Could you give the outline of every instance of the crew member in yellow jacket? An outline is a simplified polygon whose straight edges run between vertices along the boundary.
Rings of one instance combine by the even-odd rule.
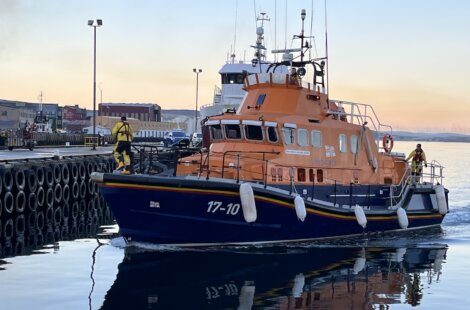
[[[411,168],[413,179],[417,181],[421,175],[423,163],[426,168],[427,164],[425,152],[421,149],[421,144],[417,144],[417,145],[416,149],[412,151],[406,159],[406,161],[412,160]]]
[[[114,156],[117,163],[117,170],[125,169],[122,171],[129,174],[131,161],[130,157],[131,151],[131,144],[133,137],[133,131],[125,116],[122,116],[120,121],[115,124],[112,131],[112,135],[115,137],[116,141],[114,152]]]

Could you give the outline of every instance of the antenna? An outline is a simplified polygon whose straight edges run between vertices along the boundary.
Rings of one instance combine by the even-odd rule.
[[[262,72],[262,67],[261,65],[263,60],[265,60],[266,56],[264,52],[263,51],[267,49],[264,45],[264,21],[270,21],[266,13],[262,12],[256,19],[257,23],[261,22],[260,26],[257,25],[256,32],[257,36],[256,45],[252,46],[251,47],[255,48],[256,52],[255,53],[255,59],[252,60],[252,65],[255,67],[258,63],[259,65],[259,69],[261,74]]]
[[[326,88],[327,94],[327,98],[328,108],[329,106],[329,66],[328,47],[328,33],[327,28],[328,30],[327,23],[327,0],[325,0],[324,3],[325,23],[325,47],[326,67],[327,83]]]
[[[237,26],[238,8],[238,0],[236,0],[235,17],[234,37],[233,49],[233,53],[231,54],[232,62],[233,63],[235,63],[236,52],[236,48],[237,30]]]
[[[275,0],[274,15],[275,13],[274,20],[275,33],[274,36],[274,48],[277,49],[277,0]],[[275,56],[275,62],[277,62],[278,58],[276,53]]]

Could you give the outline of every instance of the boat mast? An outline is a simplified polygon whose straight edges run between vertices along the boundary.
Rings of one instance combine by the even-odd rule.
[[[256,51],[254,56],[256,57],[251,61],[254,67],[258,64],[259,66],[259,73],[262,73],[262,62],[265,61],[266,55],[264,52],[267,49],[264,45],[264,21],[270,21],[266,13],[262,12],[256,19],[257,23],[260,22],[260,26],[257,26],[256,31],[257,36],[256,45],[252,45],[251,47],[253,47]]]

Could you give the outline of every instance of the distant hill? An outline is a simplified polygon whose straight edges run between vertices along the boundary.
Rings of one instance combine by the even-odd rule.
[[[408,141],[428,141],[451,142],[470,142],[470,135],[465,134],[453,133],[440,133],[418,132],[394,131],[393,134],[395,140]]]

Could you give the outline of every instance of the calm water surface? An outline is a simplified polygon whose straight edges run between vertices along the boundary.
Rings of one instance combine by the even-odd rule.
[[[28,232],[28,218],[24,218],[25,234],[5,239],[5,226],[10,224],[2,223],[0,258],[0,309],[173,309],[232,308],[245,309],[265,307],[273,309],[294,309],[303,308],[326,309],[393,309],[417,307],[425,309],[469,309],[470,299],[470,190],[469,183],[470,143],[422,143],[428,159],[435,158],[446,167],[444,184],[450,191],[450,212],[447,216],[441,229],[403,234],[376,236],[371,239],[361,238],[324,243],[310,243],[283,247],[237,248],[186,250],[153,246],[126,246],[117,234],[118,229],[116,225],[98,227],[104,220],[86,221],[76,227],[44,228],[39,236]],[[398,142],[395,150],[409,153],[416,144],[411,142]],[[13,226],[22,224],[20,220],[13,219]]]

